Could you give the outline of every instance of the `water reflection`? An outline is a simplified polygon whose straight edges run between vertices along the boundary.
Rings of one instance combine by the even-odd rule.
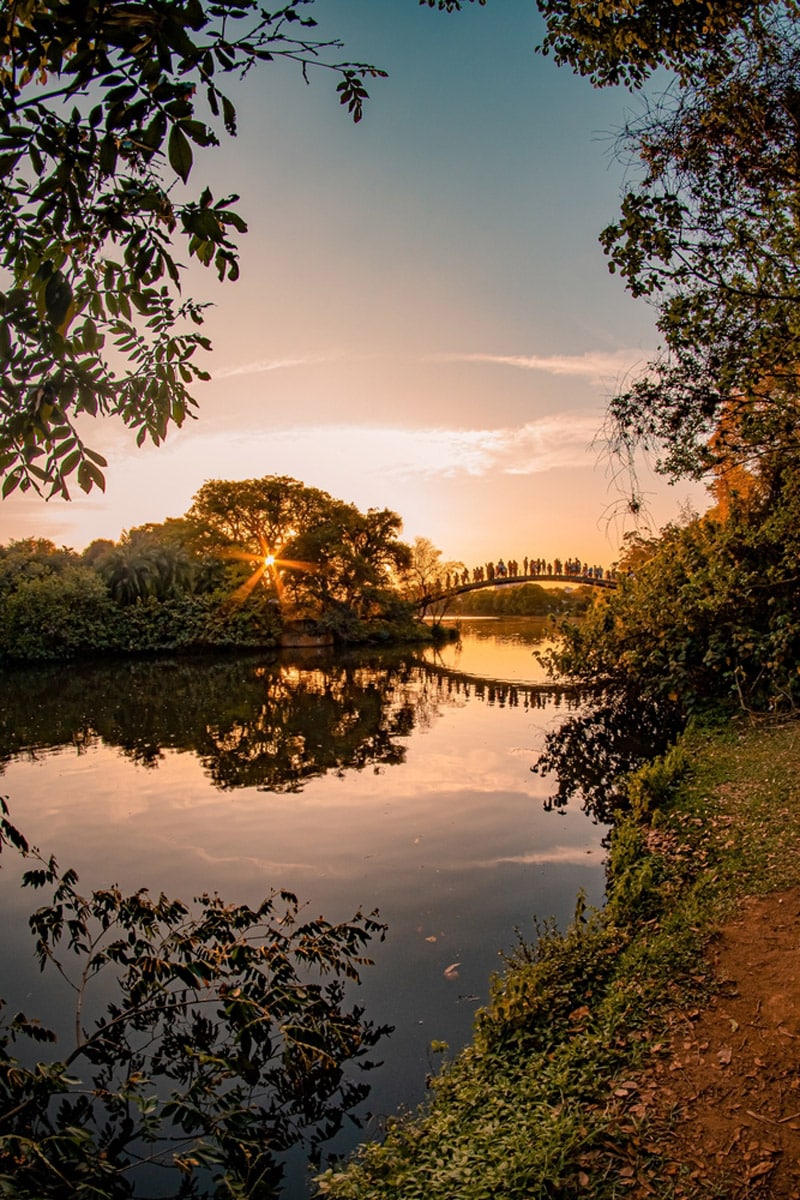
[[[368,1112],[377,1118],[423,1099],[431,1040],[446,1040],[455,1051],[470,1039],[474,1008],[487,999],[488,979],[519,930],[533,932],[535,917],[569,921],[579,888],[596,904],[603,895],[603,830],[574,805],[549,814],[542,810],[552,782],[530,774],[547,732],[578,711],[576,695],[548,685],[532,653],[543,634],[541,623],[462,621],[463,640],[444,649],[355,655],[156,660],[18,671],[0,676],[0,756],[13,812],[29,837],[78,871],[86,888],[116,881],[127,892],[142,886],[186,899],[212,889],[229,900],[256,904],[269,886],[287,887],[332,921],[377,908],[389,929],[386,942],[373,947],[376,966],[365,971],[357,999],[374,1023],[396,1026],[384,1048],[386,1068],[372,1073]],[[30,954],[26,909],[5,870],[0,873],[0,897],[7,919],[0,945],[0,995],[13,990],[23,1008],[42,983]],[[285,1190],[291,1200],[304,1195],[302,1162]],[[344,1132],[335,1149],[346,1151],[359,1134]]]
[[[428,728],[444,708],[474,699],[489,705],[530,708],[577,704],[575,696],[554,686],[480,679],[449,666],[441,659],[399,654],[334,660],[239,658],[206,662],[169,659],[70,666],[67,672],[51,666],[0,675],[0,765],[20,756],[35,756],[44,750],[72,745],[80,754],[101,743],[115,748],[139,766],[157,768],[167,750],[194,753],[214,786],[220,790],[247,787],[274,792],[299,792],[311,778],[404,763],[408,738],[415,728]]]
[[[581,712],[570,717],[546,735],[545,749],[531,770],[542,775],[554,774],[556,790],[544,803],[548,811],[564,808],[571,799],[579,801],[586,812],[601,822],[610,823],[616,810],[625,805],[625,797],[620,785],[624,775],[665,750],[676,737],[684,721],[678,706],[667,702],[644,702],[638,698],[625,695],[605,695],[586,703]]]

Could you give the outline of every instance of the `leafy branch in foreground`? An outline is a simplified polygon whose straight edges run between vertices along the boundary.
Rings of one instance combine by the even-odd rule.
[[[144,440],[159,442],[196,407],[191,385],[209,377],[194,357],[210,343],[199,331],[205,305],[180,295],[184,264],[176,256],[178,239],[189,256],[231,281],[239,275],[235,235],[247,232],[233,195],[215,199],[207,186],[192,196],[187,190],[197,148],[217,146],[222,135],[236,136],[237,112],[221,81],[245,78],[255,66],[283,59],[297,65],[306,78],[312,66],[330,70],[338,80],[338,100],[358,122],[367,96],[364,79],[386,74],[371,66],[335,60],[340,42],[314,38],[315,20],[302,14],[315,0],[292,0],[270,13],[254,0],[145,0],[137,5],[90,0],[16,0],[0,13],[0,406],[0,472],[3,497],[18,487],[68,496],[68,479],[74,475],[84,492],[104,484],[105,459],[85,445],[75,423],[80,415],[117,415]]]
[[[116,886],[80,895],[76,873],[41,855],[9,820],[7,803],[0,797],[0,849],[12,848],[33,864],[23,875],[23,886],[50,890],[52,896],[30,918],[39,965],[59,973],[73,997],[74,1044],[61,1058],[31,1063],[29,1044],[54,1044],[57,1035],[20,1011],[0,1022],[0,1194],[6,1197],[126,1197],[135,1195],[142,1167],[176,1167],[173,1196],[274,1197],[283,1172],[276,1156],[298,1142],[307,1144],[316,1162],[321,1144],[339,1130],[345,1114],[366,1097],[368,1087],[347,1077],[344,1064],[357,1059],[362,1070],[373,1066],[364,1056],[388,1030],[363,1020],[363,1009],[344,1009],[346,979],[357,981],[368,940],[386,934],[375,913],[335,925],[320,918],[298,924],[299,902],[291,893],[273,890],[256,909],[204,894],[192,909],[163,895],[154,900],[144,888],[126,897]],[[116,989],[103,1014],[90,1021],[86,1014],[94,982]],[[27,1046],[18,1058],[11,1055],[11,1046],[20,1041]],[[314,976],[331,977],[326,984],[312,982]]]

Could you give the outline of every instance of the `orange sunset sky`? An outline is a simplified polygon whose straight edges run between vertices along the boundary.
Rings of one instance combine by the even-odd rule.
[[[494,0],[450,16],[401,0],[317,0],[320,31],[344,38],[343,56],[385,67],[390,78],[372,81],[364,122],[354,127],[336,102],[334,79],[321,70],[306,85],[291,64],[268,65],[235,90],[241,134],[198,160],[192,179],[197,191],[208,180],[216,196],[235,191],[251,232],[241,239],[242,279],[220,286],[211,273],[192,269],[187,290],[214,303],[206,323],[215,348],[207,363],[213,381],[198,387],[199,419],[171,431],[164,447],[136,450],[133,435],[114,422],[89,422],[89,443],[109,458],[107,492],[76,493],[70,503],[14,494],[0,506],[0,539],[38,535],[80,549],[97,537],[118,538],[125,528],[182,514],[205,479],[287,474],[364,508],[389,506],[403,517],[405,537],[427,536],[449,557],[471,564],[502,556],[569,556],[609,564],[629,527],[620,483],[597,442],[608,396],[659,344],[650,308],[627,297],[620,279],[610,276],[596,237],[616,213],[626,168],[614,155],[614,135],[638,102],[623,91],[600,92],[534,53],[543,28],[530,0]],[[643,463],[641,480],[653,528],[707,503],[702,487],[686,484],[670,487]]]

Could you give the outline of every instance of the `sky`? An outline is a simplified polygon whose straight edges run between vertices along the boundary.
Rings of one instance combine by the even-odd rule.
[[[83,429],[89,443],[108,457],[107,490],[84,496],[76,486],[71,502],[15,493],[0,505],[0,542],[37,535],[80,550],[97,537],[119,538],[125,529],[183,514],[205,480],[288,475],[360,507],[388,507],[401,515],[405,540],[426,536],[450,559],[472,565],[501,557],[576,557],[608,566],[633,522],[625,512],[626,481],[602,451],[606,401],[630,374],[642,369],[659,344],[652,310],[608,272],[597,235],[616,215],[626,169],[615,152],[615,135],[637,104],[625,91],[599,91],[534,52],[544,30],[532,0],[495,0],[448,15],[407,0],[318,0],[313,9],[322,33],[344,39],[343,57],[382,66],[390,78],[371,81],[364,120],[353,126],[336,100],[334,76],[319,69],[306,84],[291,63],[266,64],[235,91],[240,135],[198,158],[191,180],[220,196],[236,191],[250,232],[240,240],[241,279],[221,286],[211,273],[195,267],[188,274],[190,295],[212,303],[205,328],[215,347],[205,362],[213,380],[198,386],[199,418],[171,431],[163,446],[136,449],[134,435],[118,423],[90,421]],[[699,485],[669,485],[643,462],[639,471],[651,530],[707,504]]]

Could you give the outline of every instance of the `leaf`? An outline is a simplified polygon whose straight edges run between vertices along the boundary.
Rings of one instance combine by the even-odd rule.
[[[237,131],[237,122],[236,111],[231,101],[225,96],[220,94],[220,98],[222,103],[223,119],[226,130],[231,136],[235,136]]]
[[[116,168],[118,149],[118,142],[116,136],[110,132],[105,135],[100,145],[98,161],[101,173],[107,176],[113,176]]]
[[[22,477],[19,471],[14,473],[7,475],[3,482],[1,493],[3,499],[7,498],[19,485]]]
[[[193,155],[190,143],[178,125],[173,125],[170,132],[168,144],[168,156],[170,164],[183,182],[187,182],[193,163]]]
[[[61,271],[55,271],[49,278],[44,292],[45,305],[48,319],[57,329],[61,329],[67,319],[73,299],[72,289],[68,281]]]
[[[72,473],[81,461],[81,454],[79,450],[74,450],[64,461],[60,467],[60,472],[63,477]]]

